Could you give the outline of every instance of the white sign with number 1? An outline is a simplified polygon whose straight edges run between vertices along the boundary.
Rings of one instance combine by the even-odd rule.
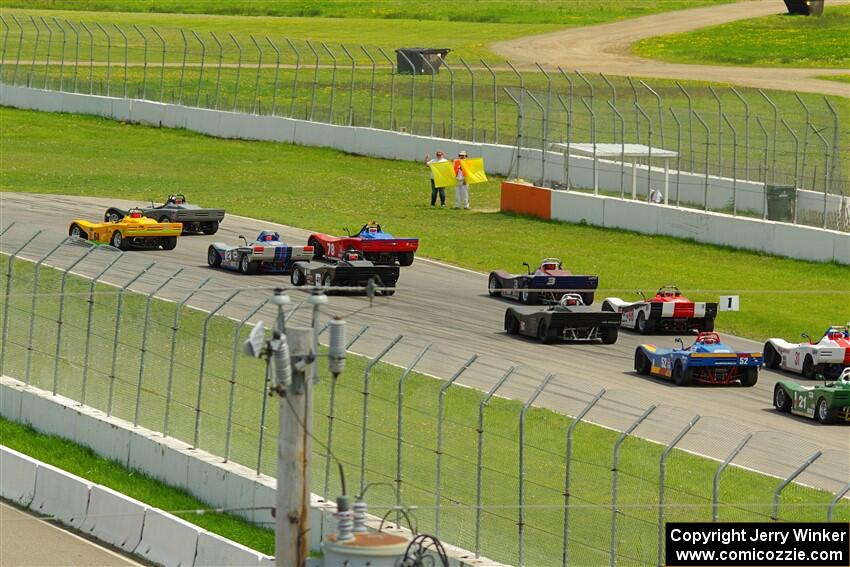
[[[720,296],[719,309],[721,311],[739,311],[739,296]]]

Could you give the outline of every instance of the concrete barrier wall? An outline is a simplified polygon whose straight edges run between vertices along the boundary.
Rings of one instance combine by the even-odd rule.
[[[483,156],[489,173],[538,181],[566,182],[564,154],[547,150],[544,168],[541,149],[523,148],[518,157],[514,146],[468,142],[360,127],[334,125],[293,119],[196,108],[147,101],[52,91],[0,84],[0,104],[20,108],[58,112],[89,114],[164,127],[183,128],[213,136],[283,142],[334,148],[346,152],[390,159],[419,161],[439,148],[454,156],[459,149],[466,149],[471,156]],[[764,207],[764,187],[761,183],[708,176],[708,207],[714,210],[732,206],[733,197],[739,209],[762,214]],[[705,175],[669,171],[669,201],[701,206],[705,199]],[[629,195],[632,189],[632,168],[610,160],[597,160],[598,186],[605,191],[620,191],[621,184]],[[569,177],[573,187],[593,188],[593,159],[574,156],[570,160]],[[664,167],[638,166],[635,171],[637,194],[647,195],[647,174],[651,175],[651,188],[664,190]],[[798,214],[823,216],[824,201],[823,194],[799,190],[797,202]],[[841,207],[850,212],[850,200],[829,194],[826,205],[828,215],[839,215]]]
[[[275,523],[271,511],[277,504],[275,479],[197,449],[193,449],[186,443],[143,428],[88,407],[79,405],[76,401],[41,390],[3,375],[0,379],[0,411],[5,418],[32,425],[36,430],[70,439],[174,487],[182,488],[210,506],[218,508],[249,508],[260,507],[264,509],[234,512],[249,520],[267,527]],[[186,556],[194,536],[190,533],[178,543],[167,539],[155,550],[151,542],[159,534],[183,533],[183,527],[176,524],[167,529],[149,528],[149,517],[160,523],[162,511],[145,511],[144,529],[137,550],[149,560],[165,564],[174,564],[171,559]],[[312,494],[310,544],[311,551],[319,551],[323,525],[325,533],[335,529],[335,506]],[[444,543],[453,566],[500,565],[485,558],[474,559],[471,552]],[[198,535],[197,546],[211,544],[212,550],[197,549],[198,557],[209,557],[221,543],[215,538],[202,538]],[[23,481],[14,483],[14,493],[27,494],[27,484]],[[370,516],[366,524],[375,529],[380,522],[380,518]],[[34,502],[43,502],[36,483]],[[233,557],[246,557],[241,550],[235,549]],[[18,478],[27,472],[26,465],[22,463]],[[250,565],[267,564],[267,558],[263,559]],[[73,511],[81,507],[77,504],[66,508]],[[0,459],[5,474],[6,459]],[[94,503],[97,508],[103,494]]]
[[[552,219],[634,231],[646,234],[667,235],[793,258],[821,262],[834,262],[850,266],[850,234],[811,227],[724,214],[603,196],[595,196],[585,193],[545,189],[505,182],[502,186],[502,210]],[[550,193],[551,209],[548,214],[528,211],[528,207],[511,204],[524,199],[529,191]]]

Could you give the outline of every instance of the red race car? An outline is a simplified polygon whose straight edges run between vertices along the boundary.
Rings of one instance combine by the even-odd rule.
[[[648,299],[644,297],[641,301],[628,302],[616,297],[610,297],[603,300],[602,310],[620,312],[623,327],[635,329],[642,334],[652,333],[658,330],[669,331],[687,331],[695,329],[701,332],[713,331],[718,308],[717,303],[691,301],[682,295],[679,289],[673,285],[666,285],[659,289],[655,296]]]
[[[325,258],[336,260],[340,259],[346,251],[355,250],[363,254],[363,257],[377,265],[392,265],[397,262],[400,266],[408,266],[412,264],[419,242],[419,238],[397,238],[383,231],[380,224],[372,222],[363,226],[358,233],[344,237],[337,237],[320,233],[312,234],[308,240],[308,245],[314,247],[314,258],[318,259]]]

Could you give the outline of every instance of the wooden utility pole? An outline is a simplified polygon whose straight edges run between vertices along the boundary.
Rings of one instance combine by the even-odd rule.
[[[292,382],[280,396],[278,448],[276,531],[276,565],[280,567],[302,567],[309,555],[310,472],[312,413],[312,368],[315,363],[312,359],[313,330],[309,328],[287,328],[286,337],[292,362]]]

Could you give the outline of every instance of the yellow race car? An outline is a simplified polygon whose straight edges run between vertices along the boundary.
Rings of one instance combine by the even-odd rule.
[[[140,209],[135,208],[129,210],[123,218],[115,222],[91,222],[83,220],[74,220],[69,226],[69,236],[93,242],[99,244],[109,244],[121,250],[127,250],[132,247],[143,248],[161,248],[165,250],[171,250],[175,248],[177,243],[177,237],[182,234],[182,223],[162,223],[146,217]]]

